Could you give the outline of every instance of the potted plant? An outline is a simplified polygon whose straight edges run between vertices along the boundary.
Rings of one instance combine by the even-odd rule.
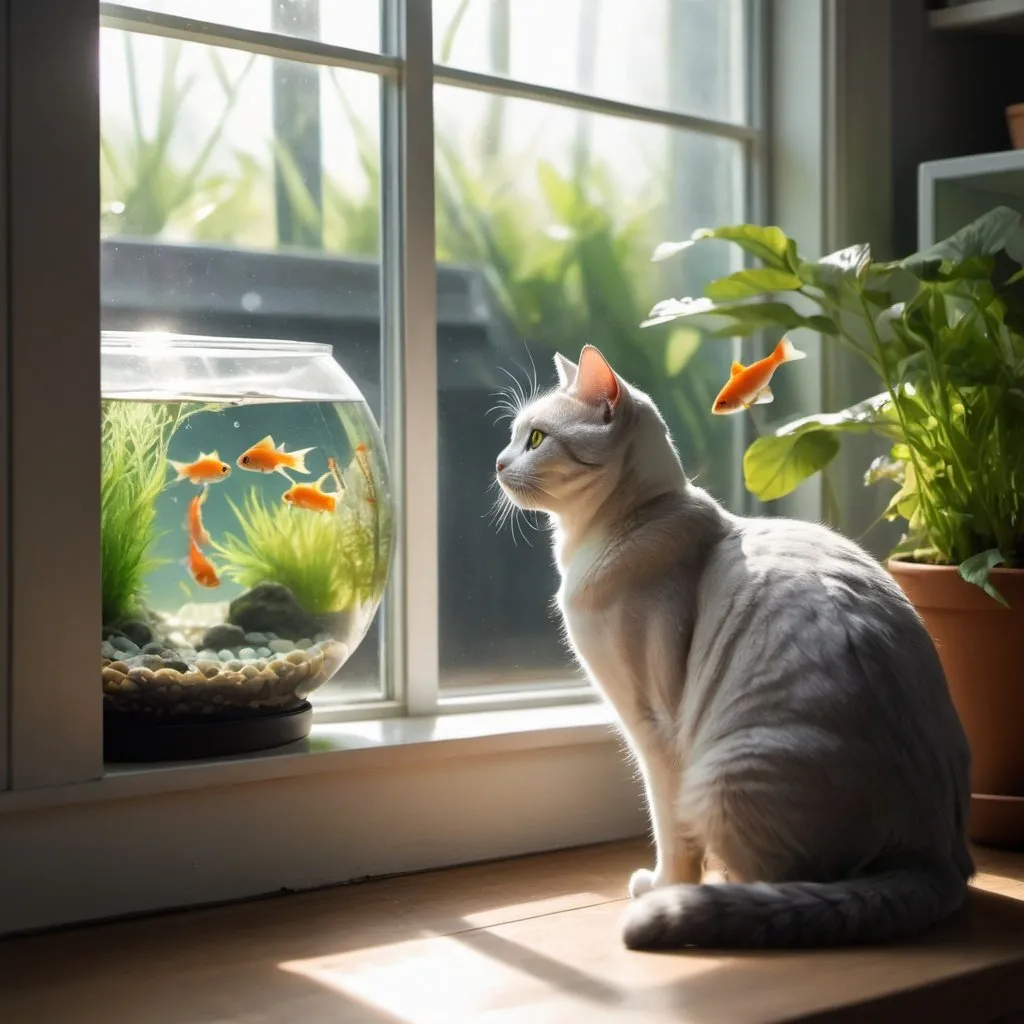
[[[833,460],[844,434],[874,432],[885,439],[890,450],[871,464],[864,477],[868,485],[890,480],[896,488],[883,517],[905,520],[906,530],[887,563],[933,635],[973,752],[971,835],[980,842],[1024,842],[1024,682],[1018,650],[1024,630],[1024,295],[1024,231],[1019,213],[1001,206],[929,249],[896,262],[874,263],[868,245],[855,245],[815,261],[802,258],[794,241],[777,227],[745,225],[698,231],[689,241],[659,245],[654,259],[666,258],[711,238],[736,243],[759,264],[711,282],[702,298],[671,299],[655,306],[646,324],[682,319],[719,337],[745,337],[765,329],[808,329],[866,361],[882,382],[881,391],[842,411],[803,417],[753,441],[743,455],[746,488],[765,502],[781,497]]]

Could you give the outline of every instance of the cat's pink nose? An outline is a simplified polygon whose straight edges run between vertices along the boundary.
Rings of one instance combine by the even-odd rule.
[[[499,460],[496,463],[496,472],[501,473],[505,467],[505,464]]]

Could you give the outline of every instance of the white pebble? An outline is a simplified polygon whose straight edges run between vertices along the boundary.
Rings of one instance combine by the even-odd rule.
[[[221,661],[231,661],[235,659],[235,655],[230,649],[222,649],[217,655]]]
[[[244,661],[248,661],[255,660],[256,656],[256,652],[252,647],[241,648],[238,654],[239,658]]]
[[[268,646],[271,651],[277,653],[288,653],[296,648],[296,644],[289,640],[276,639],[270,642]]]

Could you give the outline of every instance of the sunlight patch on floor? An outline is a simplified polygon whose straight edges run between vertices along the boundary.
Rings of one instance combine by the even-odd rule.
[[[280,963],[280,969],[300,976],[392,1015],[410,1024],[447,1024],[488,1003],[496,988],[513,987],[518,999],[523,995],[523,974],[452,937],[434,937],[335,956]]]

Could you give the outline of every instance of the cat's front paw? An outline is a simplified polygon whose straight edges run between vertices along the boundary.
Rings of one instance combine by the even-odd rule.
[[[629,886],[629,894],[631,898],[635,899],[653,890],[659,886],[659,878],[655,871],[648,869],[639,869],[634,871],[630,879]]]

